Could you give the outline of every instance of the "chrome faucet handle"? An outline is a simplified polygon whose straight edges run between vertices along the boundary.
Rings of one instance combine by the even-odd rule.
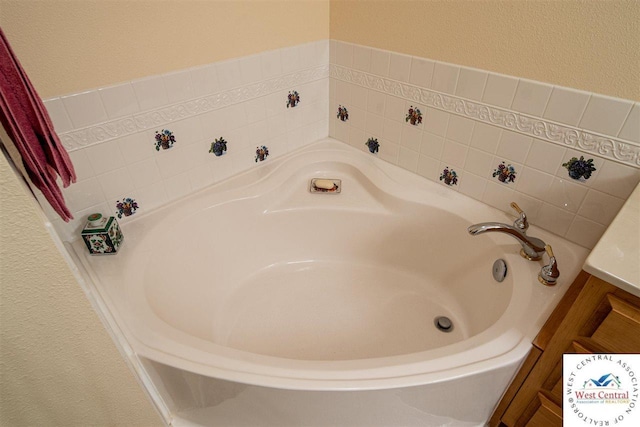
[[[550,259],[550,263],[542,267],[540,272],[538,276],[539,281],[543,284],[547,286],[554,286],[556,283],[560,273],[557,267],[557,262],[550,245],[546,245],[545,250]]]
[[[519,229],[520,230],[524,233],[526,233],[527,229],[529,228],[529,224],[525,213],[515,202],[511,202],[510,206],[519,214],[519,218],[516,219],[513,224],[515,228]]]

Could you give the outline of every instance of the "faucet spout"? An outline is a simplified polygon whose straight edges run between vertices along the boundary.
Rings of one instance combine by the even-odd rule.
[[[486,222],[472,225],[468,228],[468,232],[473,236],[489,232],[498,232],[505,233],[512,236],[521,244],[522,248],[520,254],[525,258],[533,261],[540,260],[545,252],[545,242],[537,238],[528,236],[518,228],[506,224],[495,222]]]

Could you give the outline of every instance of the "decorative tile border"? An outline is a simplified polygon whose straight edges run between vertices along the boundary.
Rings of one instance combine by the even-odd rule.
[[[530,136],[566,147],[572,147],[586,153],[592,154],[634,167],[640,167],[640,146],[614,137],[600,135],[567,125],[563,125],[547,120],[504,109],[442,93],[345,67],[331,64],[329,77],[381,92],[434,108]]]
[[[162,108],[119,119],[108,121],[97,125],[58,134],[64,146],[67,151],[74,151],[95,144],[111,140],[141,131],[164,126],[174,121],[191,117],[232,105],[247,101],[296,86],[329,77],[329,65],[324,65],[303,70],[294,73],[195,99],[179,103]]]

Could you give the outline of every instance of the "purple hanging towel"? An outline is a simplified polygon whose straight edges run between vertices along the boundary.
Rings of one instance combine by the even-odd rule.
[[[74,218],[65,203],[61,190],[56,181],[56,175],[60,176],[65,188],[77,179],[69,156],[56,134],[51,120],[41,100],[10,46],[0,27],[0,121],[22,157],[23,163],[31,181],[43,194],[56,212],[67,222]]]

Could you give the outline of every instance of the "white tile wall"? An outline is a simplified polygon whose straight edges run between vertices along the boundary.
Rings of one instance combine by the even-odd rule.
[[[240,59],[239,61],[241,77],[243,85],[248,85],[263,80],[262,71],[262,66],[261,59],[260,55],[253,55]]]
[[[51,119],[55,125],[55,128],[58,133],[66,132],[73,129],[73,125],[66,110],[61,98],[52,98],[54,99],[45,100],[44,104],[48,112]]]
[[[543,117],[557,122],[577,126],[584,112],[590,97],[589,93],[556,86],[553,89]]]
[[[389,77],[396,80],[404,82],[408,82],[411,66],[411,57],[407,55],[392,53],[390,57],[389,73]]]
[[[87,215],[96,212],[114,216],[116,201],[132,196],[138,203],[141,213],[256,165],[255,152],[257,146],[266,145],[272,158],[328,135],[329,88],[328,69],[330,52],[329,41],[325,40],[156,76],[45,101],[56,128],[64,142],[80,141],[70,152],[78,177],[77,183],[63,190],[69,206],[76,219],[66,225],[51,212],[47,212],[63,239],[73,239],[84,224]],[[157,151],[155,147],[155,133],[169,129],[177,140],[171,149]],[[228,141],[228,151],[219,158],[208,152],[213,139],[223,137]],[[301,101],[295,108],[287,108],[287,94],[293,90],[299,91]],[[366,94],[356,90],[356,101],[366,107]],[[363,109],[359,116],[363,133],[366,116]],[[340,56],[351,58],[351,49]],[[405,65],[408,80],[410,60]],[[343,90],[351,91],[351,85],[343,85]]]
[[[630,112],[633,105],[632,101],[617,99],[595,94],[591,96],[588,104],[580,122],[580,127],[607,135],[617,135],[621,130],[624,123]]]
[[[135,197],[144,212],[255,165],[254,157],[256,145],[268,145],[271,159],[328,134],[367,152],[364,142],[371,136],[381,142],[378,157],[444,185],[439,178],[445,166],[456,170],[459,184],[448,187],[508,212],[513,200],[526,210],[531,222],[589,248],[593,246],[640,179],[640,168],[613,147],[604,146],[599,153],[570,139],[567,145],[554,138],[557,126],[568,126],[640,145],[640,104],[571,89],[344,42],[325,40],[156,76],[44,101],[59,133],[70,141],[80,141],[70,153],[80,181],[64,191],[70,208],[78,218],[69,224],[53,220],[63,238],[72,239],[85,220],[81,217],[96,211],[113,214],[115,202],[123,197]],[[400,86],[371,86],[335,76],[326,78],[328,64],[430,91],[442,101],[424,103]],[[580,156],[593,160],[597,169],[588,180],[572,180],[561,163]],[[270,81],[283,81],[282,76],[304,76],[301,83],[230,102],[220,100],[239,99],[237,95]],[[459,99],[497,109],[512,116],[491,116],[491,120],[475,117],[449,101]],[[154,135],[162,129],[172,130],[177,142],[169,151],[155,151]],[[517,168],[515,183],[501,183],[491,174],[502,161]],[[547,122],[545,133],[534,133],[520,129],[519,113]],[[219,158],[208,152],[211,141],[222,136],[228,141],[229,152]],[[404,119],[410,106],[421,109],[423,123],[414,127]],[[296,108],[285,108],[289,90],[298,90],[302,100]],[[348,108],[350,119],[345,123],[336,118],[338,105]]]
[[[469,145],[473,134],[473,130],[476,122],[472,120],[459,116],[454,115],[450,116],[446,135],[448,139],[467,145]]]
[[[191,80],[193,87],[194,94],[208,95],[220,91],[219,81],[217,73],[217,68],[215,64],[209,64],[209,65],[198,67],[190,70],[191,76]],[[262,63],[264,74],[264,60]]]
[[[447,143],[445,144],[441,158],[441,161],[451,167],[456,167],[458,171],[464,169],[466,159],[467,155],[468,147],[464,145],[451,140],[446,140]]]
[[[353,63],[353,50],[354,46],[352,44],[342,43],[338,43],[336,47],[336,63],[343,66],[351,67]],[[389,59],[390,55],[389,53],[386,53],[386,72],[388,72]]]
[[[286,74],[286,73],[290,73],[300,69],[303,65],[299,46],[293,46],[281,50],[282,72]]]
[[[449,64],[438,62],[436,62],[431,83],[431,88],[436,91],[450,94],[454,94],[456,89],[458,76],[460,71],[460,67]]]
[[[95,174],[96,175],[100,175],[117,169],[123,166],[125,163],[118,144],[100,144],[91,146],[84,150]]]
[[[365,151],[364,142],[370,137],[378,138],[380,145],[379,157],[445,186],[439,178],[445,167],[453,168],[458,176],[458,185],[448,187],[510,213],[510,202],[515,201],[526,210],[532,223],[589,248],[595,244],[640,179],[640,161],[630,161],[623,150],[616,152],[613,145],[604,144],[599,152],[596,145],[570,140],[565,143],[554,135],[559,126],[575,126],[569,135],[577,135],[583,130],[634,144],[629,146],[634,151],[640,138],[640,104],[529,80],[413,57],[409,61],[405,55],[342,42],[333,41],[337,54],[332,62],[330,105],[330,135]],[[580,155],[592,160],[596,170],[589,179],[573,180],[562,164]],[[502,161],[516,169],[516,181],[503,183],[491,175]],[[482,117],[454,102],[456,98],[500,110]],[[424,119],[421,125],[413,126],[404,120],[410,105],[420,108]],[[368,73],[366,78],[350,79],[348,73],[333,73],[336,66]],[[347,123],[336,120],[337,105],[345,106],[351,115]],[[545,123],[546,128],[528,128],[530,117]],[[422,95],[429,105],[421,105],[418,90],[425,90],[436,98]]]
[[[626,120],[623,127],[618,135],[621,138],[639,143],[640,143],[640,103],[635,103]]]
[[[588,191],[587,188],[571,181],[574,181],[572,179],[568,179],[553,177],[548,192],[545,196],[546,201],[556,206],[573,213],[577,213]]]
[[[353,57],[353,69],[369,72],[371,67],[371,49],[367,47],[361,46],[354,46]]]
[[[417,153],[420,151],[422,132],[414,127],[402,126],[401,129],[401,146],[402,146]]]
[[[232,89],[238,87],[242,85],[242,78],[240,72],[240,68],[239,61],[235,60],[227,60],[216,64],[218,80],[220,85],[220,90],[227,90]]]
[[[465,164],[465,170],[480,177],[487,177],[493,171],[494,167],[493,163],[494,157],[492,154],[474,148],[470,148],[467,154],[467,158]]]
[[[189,70],[188,70],[166,74],[162,76],[169,103],[175,103],[194,98],[196,95],[191,78],[191,74]]]
[[[425,130],[422,135],[421,147],[420,148],[420,153],[435,159],[439,160],[442,155],[444,144],[444,138],[435,134],[433,134]]]
[[[95,173],[87,155],[87,150],[77,150],[69,153],[70,158],[74,166],[75,171],[76,175],[78,181],[82,181],[95,176]]]
[[[551,85],[549,85],[529,80],[521,79],[519,82],[511,107],[512,110],[535,116],[541,116],[545,109],[553,88]]]
[[[502,132],[499,144],[495,153],[500,157],[519,163],[524,163],[533,141],[531,137],[514,132],[506,130]]]
[[[384,51],[377,49],[372,49],[371,58],[371,73],[382,76],[388,76],[390,63],[390,52]],[[338,43],[338,47],[343,45],[346,43]],[[340,62],[336,61],[337,64],[344,65]]]
[[[167,105],[169,101],[167,96],[162,77],[158,76],[154,76],[131,82],[141,110],[144,111],[161,107]]]
[[[560,146],[536,139],[533,140],[526,159],[526,163],[533,166],[537,169],[550,174],[556,174],[556,173],[563,162],[563,159],[566,149]]]
[[[490,73],[487,79],[483,96],[482,101],[488,104],[500,107],[509,108],[513,101],[518,84],[518,79],[514,77],[491,73]]]
[[[430,88],[434,70],[435,66],[435,62],[433,61],[421,58],[413,58],[412,60],[409,80],[412,84],[423,87]]]
[[[368,112],[380,115],[384,115],[385,107],[386,96],[384,94],[377,92],[373,91],[368,93],[367,101],[367,108]],[[337,96],[342,96],[338,86],[336,86]]]
[[[488,78],[488,73],[479,70],[461,67],[456,89],[456,95],[465,98],[473,100],[480,101],[484,92],[486,82]]]
[[[569,227],[567,234],[567,238],[581,245],[592,249],[605,231],[606,227],[598,223],[579,216],[576,216]]]
[[[495,153],[497,149],[503,131],[500,128],[483,123],[477,123],[475,126],[470,145],[486,152],[491,153]]]
[[[569,238],[567,235],[571,225],[577,216],[565,210],[546,203],[543,203],[536,217],[532,218],[532,222],[535,221],[535,224],[547,230],[559,235]]]
[[[420,155],[418,162],[417,173],[422,176],[430,179],[434,176],[439,173],[440,163],[437,159],[424,155]]]
[[[481,200],[484,193],[487,184],[487,180],[479,176],[472,173],[467,169],[464,181],[461,183],[459,191],[464,194],[477,200]]]
[[[99,89],[98,91],[107,114],[110,119],[118,118],[139,112],[140,110],[136,96],[132,86],[129,82],[122,84]]]
[[[450,114],[444,112],[439,110],[427,107],[427,108],[422,110],[424,115],[423,124],[424,130],[437,135],[442,136],[446,135]]]
[[[107,113],[104,107],[97,91],[87,91],[87,92],[65,96],[61,98],[73,126],[76,128],[84,127],[105,121],[108,119]]]
[[[404,99],[389,95],[387,95],[385,101],[385,117],[392,120],[399,121],[403,120],[401,113],[404,109],[405,103]]]
[[[593,188],[623,199],[627,199],[635,187],[634,183],[640,180],[640,169],[618,164],[611,162],[603,162],[592,184]]]
[[[530,167],[522,167],[518,173],[518,176],[515,182],[515,187],[518,191],[540,200],[548,201],[546,199],[550,189],[551,184],[555,178],[551,175]]]

